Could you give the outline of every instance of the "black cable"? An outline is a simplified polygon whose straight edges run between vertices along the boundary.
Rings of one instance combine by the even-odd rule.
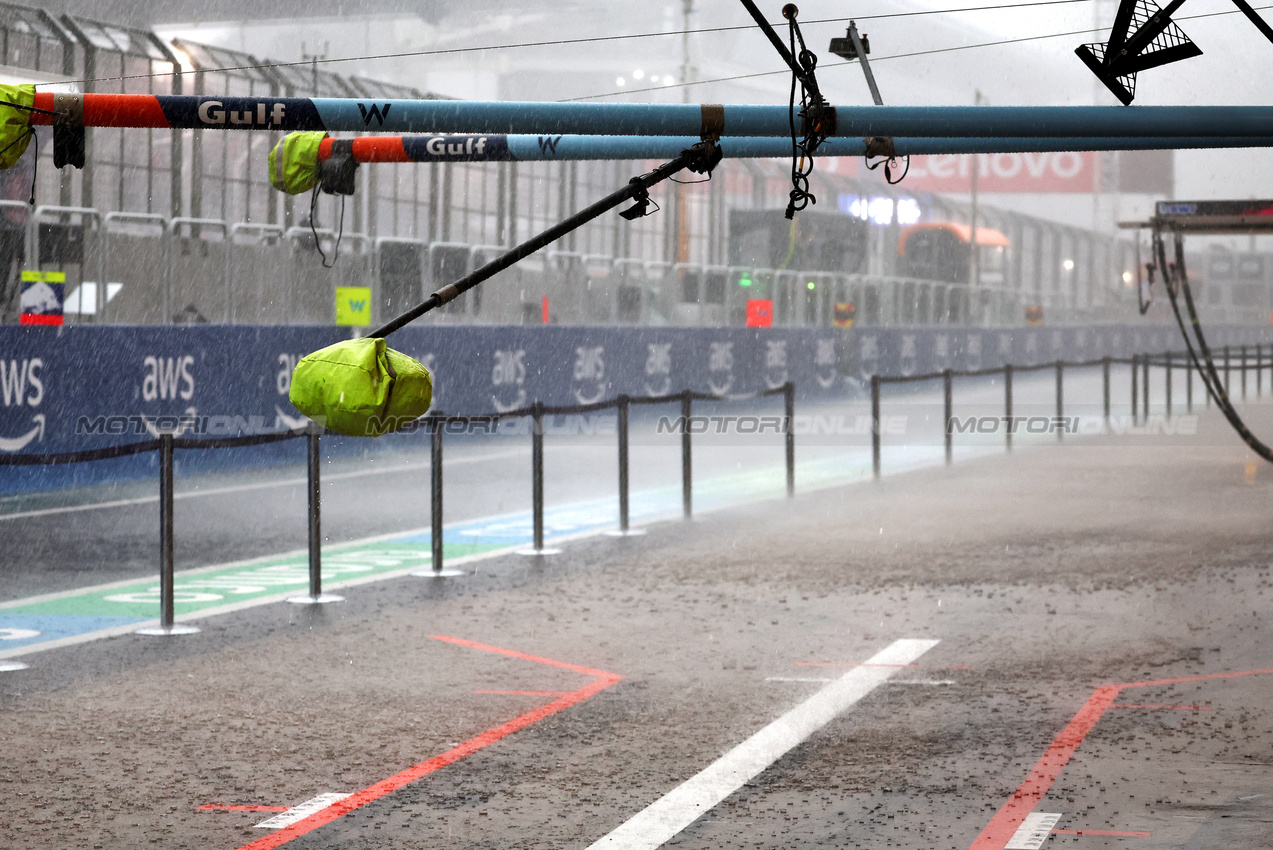
[[[1177,261],[1170,274],[1167,269],[1166,254],[1160,231],[1155,231],[1155,248],[1175,317],[1194,367],[1199,373],[1209,394],[1225,417],[1241,438],[1254,452],[1266,461],[1273,462],[1273,449],[1254,436],[1234,407],[1215,366],[1211,351],[1206,342],[1189,284],[1183,251],[1183,242],[1176,233],[1176,249]],[[1206,365],[1204,370],[1185,325],[1178,306],[1177,285],[1183,294],[1199,350]]]
[[[315,246],[321,258],[322,267],[332,269],[338,260],[340,243],[343,235],[343,222],[345,210],[345,197],[341,196],[340,204],[339,223],[332,257],[329,264],[326,253],[322,249],[315,222],[318,196],[321,185],[316,184],[311,194],[310,226],[315,242]]]
[[[196,69],[201,73],[211,73],[293,67],[310,67],[320,64],[457,54],[496,50],[569,45],[749,30],[750,26],[729,26],[630,34],[614,36],[601,36],[473,47],[365,55],[349,57],[312,59],[298,61]],[[999,10],[1093,2],[1093,0],[1033,0],[1031,2],[975,6],[943,10],[928,10],[855,16],[857,20],[869,20]],[[68,81],[72,84],[82,84],[173,76],[182,72],[178,69],[170,72],[129,75]],[[808,21],[812,24],[842,23],[850,18],[828,18]]]

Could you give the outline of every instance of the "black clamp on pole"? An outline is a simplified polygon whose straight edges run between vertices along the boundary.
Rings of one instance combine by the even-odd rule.
[[[329,157],[320,163],[319,169],[320,189],[326,194],[351,196],[355,193],[356,175],[359,164],[353,156],[353,141],[348,139],[333,140]]]
[[[86,137],[83,95],[76,93],[59,93],[54,96],[53,136],[54,164],[57,169],[69,165],[82,170],[85,164]]]

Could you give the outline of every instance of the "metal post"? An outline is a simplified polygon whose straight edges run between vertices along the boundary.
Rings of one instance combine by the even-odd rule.
[[[1229,395],[1230,383],[1230,346],[1226,345],[1223,350],[1224,356],[1224,365],[1223,386],[1226,395]]]
[[[946,465],[951,465],[953,454],[953,437],[951,424],[953,400],[953,374],[951,368],[943,371],[944,425],[944,437],[945,459]]]
[[[630,397],[622,393],[617,397],[618,420],[618,474],[620,527],[618,531],[606,532],[613,536],[634,536],[644,534],[643,530],[630,528],[630,500],[629,429]]]
[[[1151,358],[1149,354],[1143,354],[1141,359],[1142,373],[1142,410],[1145,421],[1148,421],[1150,406],[1150,386],[1149,375],[1151,362]]]
[[[620,528],[625,534],[629,529],[629,451],[629,399],[627,395],[620,395],[618,399],[618,440]]]
[[[172,628],[174,621],[174,506],[173,500],[174,470],[174,435],[170,433],[161,434],[160,459],[160,520],[161,526],[160,549],[160,627],[167,629]]]
[[[682,439],[682,481],[683,513],[686,520],[692,517],[692,465],[690,421],[692,414],[692,391],[687,389],[682,392],[681,399]]]
[[[311,427],[306,436],[307,446],[307,494],[308,524],[309,594],[305,596],[290,597],[287,601],[296,604],[321,604],[344,601],[344,597],[333,594],[323,594],[321,587],[321,491],[320,483],[321,451],[320,441],[321,429],[315,425]]]
[[[1262,344],[1256,344],[1255,361],[1256,391],[1257,398],[1262,397]]]
[[[795,486],[795,451],[794,428],[794,383],[789,381],[784,384],[785,436],[785,450],[787,493],[789,498],[794,496]]]
[[[878,480],[881,475],[881,451],[880,447],[881,435],[880,406],[880,391],[881,377],[877,374],[871,376],[871,383],[872,457],[874,478]]]
[[[543,438],[544,434],[544,405],[540,400],[533,403],[532,422],[532,502],[533,524],[533,549],[519,550],[517,554],[530,555],[540,555],[557,554],[561,550],[545,548],[544,543],[544,474],[543,470],[544,452]]]
[[[1137,413],[1139,402],[1141,399],[1141,388],[1138,387],[1137,381],[1141,372],[1141,355],[1133,354],[1132,357],[1132,424],[1136,425],[1139,420],[1139,416]]]
[[[1191,361],[1186,360],[1186,405],[1188,414],[1193,412],[1193,381],[1194,367]]]
[[[173,493],[174,461],[174,433],[162,433],[160,437],[160,620],[159,626],[137,629],[137,634],[164,636],[196,633],[200,631],[197,627],[175,624],[174,581],[174,516]]]
[[[1103,406],[1104,422],[1107,429],[1109,429],[1111,412],[1110,371],[1111,359],[1107,354],[1102,360],[1103,398]]]
[[[1172,353],[1168,351],[1164,353],[1165,373],[1165,412],[1168,417],[1172,416],[1173,372]]]
[[[1243,344],[1240,349],[1241,385],[1242,400],[1247,401],[1247,346]]]
[[[1064,435],[1063,412],[1063,361],[1059,360],[1055,363],[1056,381],[1056,407],[1057,429],[1057,437],[1058,441],[1062,440]]]
[[[433,578],[458,577],[466,575],[464,570],[444,569],[444,504],[443,493],[444,471],[443,437],[447,419],[446,414],[440,411],[432,412],[428,422],[428,432],[430,436],[431,520],[431,560],[430,569],[411,572],[414,577]]]
[[[1013,425],[1013,368],[1012,364],[1005,364],[1004,369],[1005,391],[1005,446],[1007,451],[1011,453],[1012,447]]]

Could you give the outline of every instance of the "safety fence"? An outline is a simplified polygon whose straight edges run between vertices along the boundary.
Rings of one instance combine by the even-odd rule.
[[[1186,370],[1185,397],[1187,412],[1193,411],[1193,377],[1196,370],[1187,353],[1168,351],[1160,354],[1141,354],[1123,358],[1111,357],[1074,361],[1057,360],[1052,362],[1025,366],[1006,365],[991,368],[972,370],[947,369],[943,371],[903,376],[883,376],[876,374],[871,377],[871,426],[873,474],[877,480],[881,475],[881,387],[885,384],[908,384],[941,380],[943,384],[943,427],[946,465],[953,463],[953,380],[957,377],[979,377],[1002,376],[1004,384],[1004,426],[1005,448],[1011,452],[1013,433],[1013,375],[1019,373],[1053,370],[1055,374],[1055,420],[1064,420],[1064,373],[1068,369],[1101,367],[1102,371],[1103,416],[1107,427],[1111,416],[1111,365],[1130,365],[1131,418],[1135,424],[1148,415],[1150,404],[1150,367],[1162,368],[1164,375],[1164,399],[1166,416],[1172,416],[1174,372],[1180,369]],[[1213,351],[1213,360],[1222,376],[1223,390],[1229,394],[1231,371],[1239,372],[1241,398],[1246,401],[1248,394],[1248,372],[1253,372],[1256,397],[1263,395],[1263,370],[1273,370],[1273,346],[1256,345],[1227,346]],[[1065,427],[1055,429],[1058,441],[1064,439]],[[1205,393],[1207,407],[1211,405],[1210,395]],[[1273,373],[1269,388],[1273,391]]]
[[[0,200],[0,213],[23,222],[7,231],[22,241],[26,267],[66,273],[65,312],[70,321],[88,324],[288,323],[329,324],[348,309],[337,297],[355,300],[362,325],[379,324],[508,250],[497,245],[378,236],[329,229],[126,212],[47,204],[30,209],[23,201]],[[1010,327],[1022,324],[1025,306],[1041,306],[1052,323],[1097,315],[1080,309],[1075,295],[985,283],[978,285],[888,275],[652,261],[567,250],[547,250],[497,275],[499,297],[467,292],[425,322],[447,324],[670,324],[682,326],[747,325],[749,301],[769,301],[775,326],[832,326],[836,321],[864,326],[947,325]],[[324,268],[317,248],[341,258],[333,269]],[[1104,314],[1130,316],[1130,300]],[[9,294],[0,299],[0,313],[9,305]]]
[[[784,441],[787,497],[794,496],[795,478],[794,412],[795,384],[790,381],[778,388],[745,395],[722,395],[690,391],[651,397],[621,396],[589,404],[552,406],[539,402],[512,411],[463,417],[433,411],[415,424],[430,437],[431,463],[431,570],[415,574],[436,577],[460,575],[443,569],[443,438],[450,425],[460,425],[466,433],[475,425],[492,428],[504,420],[524,418],[531,419],[533,547],[522,554],[545,555],[557,552],[544,546],[544,417],[585,414],[613,409],[617,411],[619,534],[631,534],[629,500],[629,416],[633,405],[679,404],[680,411],[682,507],[685,518],[693,516],[692,413],[694,401],[734,403],[781,395],[784,400]],[[322,592],[321,515],[321,437],[329,431],[313,422],[304,427],[267,434],[217,438],[183,438],[176,432],[162,432],[158,438],[116,446],[72,452],[0,455],[0,466],[24,466],[70,464],[130,456],[155,451],[159,452],[160,558],[160,626],[138,630],[143,634],[170,635],[196,633],[198,628],[175,624],[174,595],[174,456],[176,450],[230,449],[303,438],[307,440],[307,515],[309,594],[288,601],[322,603],[342,601],[342,597]]]

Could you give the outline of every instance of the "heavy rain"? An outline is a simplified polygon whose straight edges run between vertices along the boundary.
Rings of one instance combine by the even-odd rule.
[[[275,0],[0,0],[0,788],[0,848],[369,848],[881,848],[992,850],[1273,847],[1273,525],[1273,200],[1270,7],[1205,0],[875,0],[789,4],[754,0]]]

